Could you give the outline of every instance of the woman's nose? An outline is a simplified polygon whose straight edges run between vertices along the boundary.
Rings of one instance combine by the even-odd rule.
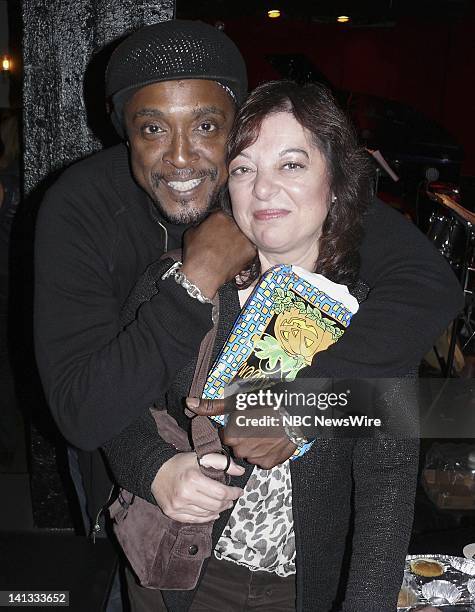
[[[175,133],[170,140],[162,157],[163,161],[172,165],[177,168],[186,168],[199,159],[199,156],[187,134],[179,133]]]
[[[278,190],[278,186],[272,177],[272,173],[262,170],[256,172],[253,188],[253,192],[256,198],[260,200],[268,200],[276,194]]]

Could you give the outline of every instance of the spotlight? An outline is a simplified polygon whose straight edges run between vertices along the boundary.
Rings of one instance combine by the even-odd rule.
[[[268,13],[267,12],[269,18],[279,18],[281,15],[281,13],[279,9],[271,9],[273,10],[269,10]]]
[[[345,15],[342,15],[337,17],[337,22],[342,23],[346,23],[350,21],[350,17]]]
[[[11,59],[8,55],[4,55],[2,59],[2,71],[5,73],[10,72],[10,71],[12,67],[12,63]]]

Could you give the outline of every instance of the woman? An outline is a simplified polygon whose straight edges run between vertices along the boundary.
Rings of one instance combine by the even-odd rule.
[[[163,592],[166,607],[172,611],[235,610],[256,609],[330,612],[343,598],[342,610],[383,612],[395,609],[411,522],[417,463],[417,444],[412,441],[337,440],[319,439],[302,458],[267,471],[254,466],[266,464],[258,447],[245,455],[248,460],[239,462],[246,469],[242,476],[235,465],[233,485],[244,488],[243,504],[222,503],[212,534],[215,550],[195,594],[191,592]],[[300,87],[287,81],[264,84],[254,91],[238,113],[229,146],[229,185],[233,214],[242,231],[258,246],[258,256],[249,270],[243,272],[237,282],[239,289],[228,285],[220,291],[221,310],[218,342],[222,343],[261,272],[278,263],[292,264],[323,274],[335,282],[355,287],[358,279],[358,250],[363,214],[370,194],[370,179],[365,155],[356,145],[352,129],[327,89],[316,86]],[[194,368],[194,363],[178,376],[167,395],[168,409],[185,429],[188,425],[180,407]],[[170,515],[166,500],[171,459],[159,470],[153,485],[158,504]],[[187,513],[200,523],[216,518],[216,505],[188,508]],[[135,428],[142,442],[155,426],[147,416]],[[348,548],[349,566],[342,572],[353,502],[353,534]],[[113,469],[119,456],[109,448],[108,455]],[[296,446],[284,439],[287,459]],[[260,517],[255,511],[261,503]],[[280,504],[265,502],[280,499]]]

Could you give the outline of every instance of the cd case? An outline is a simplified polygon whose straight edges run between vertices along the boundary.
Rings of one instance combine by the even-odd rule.
[[[349,292],[346,286],[334,283],[323,276],[295,266],[278,265],[268,270],[247,300],[211,370],[204,388],[203,397],[209,399],[218,399],[232,394],[233,382],[238,381],[269,379],[288,381],[294,380],[300,370],[318,359],[318,353],[325,350],[339,339],[349,325],[353,314],[358,311],[358,302]],[[313,442],[309,442],[295,450],[293,460],[305,453]],[[222,415],[211,418],[221,425],[225,425],[227,416]]]

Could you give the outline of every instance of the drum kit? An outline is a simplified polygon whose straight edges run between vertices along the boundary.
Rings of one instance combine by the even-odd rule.
[[[430,184],[425,194],[436,203],[436,207],[430,216],[427,236],[446,259],[459,279],[465,295],[465,306],[463,311],[454,322],[445,367],[445,375],[448,377],[453,375],[454,357],[459,336],[463,331],[463,339],[461,343],[462,352],[475,338],[475,330],[473,318],[475,287],[475,214],[462,206],[458,201],[458,191],[453,189],[451,195],[448,190],[434,190]]]
[[[474,318],[475,286],[475,213],[463,207],[460,203],[460,195],[458,189],[451,184],[438,181],[440,171],[430,166],[425,173],[425,179],[419,183],[415,205],[416,223],[420,228],[419,208],[420,196],[424,196],[434,203],[426,233],[428,238],[445,258],[459,279],[465,295],[465,303],[463,311],[455,320],[444,337],[440,339],[434,349],[440,369],[446,377],[454,376],[454,370],[461,370],[464,362],[463,351],[468,348],[470,343],[475,343],[475,322]],[[375,185],[374,192],[378,194],[380,177],[388,177],[396,184],[400,179],[379,150],[366,149],[366,150],[373,160],[375,168]],[[389,201],[394,207],[399,208],[394,201]],[[443,359],[439,351],[442,346]]]

